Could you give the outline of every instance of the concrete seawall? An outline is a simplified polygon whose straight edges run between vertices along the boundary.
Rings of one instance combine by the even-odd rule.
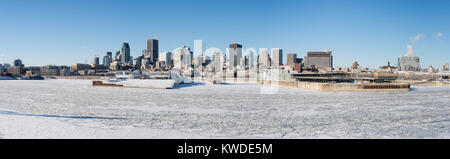
[[[64,79],[79,80],[97,80],[103,78],[101,77],[106,78],[104,77],[109,78],[108,76],[53,76],[49,77],[43,77],[46,79]]]
[[[394,82],[401,83],[408,83],[412,85],[423,86],[427,86],[444,87],[450,87],[450,83],[446,83],[438,81],[425,81],[409,80],[398,80]]]
[[[264,81],[264,84],[267,84],[283,86],[301,89],[304,90],[318,91],[337,92],[351,92],[358,91],[356,92],[375,91],[410,91],[410,84],[400,83],[375,83],[365,84],[343,83],[327,83],[305,82],[300,82],[296,81],[296,82],[273,81]]]
[[[224,79],[223,82],[228,83],[256,83],[270,85],[275,85],[287,87],[296,88],[303,90],[319,91],[336,92],[356,92],[391,91],[410,91],[411,84],[407,83],[372,83],[366,84],[344,83],[324,83],[310,82],[306,82],[292,81],[294,82],[286,81],[274,81],[264,80],[266,81],[254,79],[237,78],[235,79]]]
[[[364,84],[342,83],[323,83],[301,82],[297,82],[296,87],[296,88],[308,90],[321,91],[339,92],[340,91],[348,92],[357,91],[410,91],[410,85],[408,84],[394,83],[378,83]]]

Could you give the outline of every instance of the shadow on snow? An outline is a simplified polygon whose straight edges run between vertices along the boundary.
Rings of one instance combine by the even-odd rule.
[[[36,114],[16,113],[18,112],[8,111],[6,111],[0,110],[0,114],[10,115],[25,116],[41,117],[54,118],[62,118],[79,119],[97,119],[114,120],[119,120],[128,119],[126,118],[119,118],[105,117],[101,117],[83,116],[70,116],[54,115]]]
[[[192,83],[190,84],[178,84],[173,87],[173,89],[187,88],[187,87],[202,86],[206,84],[202,83]]]

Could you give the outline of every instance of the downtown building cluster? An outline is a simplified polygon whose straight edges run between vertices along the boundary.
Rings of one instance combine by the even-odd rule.
[[[351,67],[333,67],[333,54],[330,50],[308,52],[304,58],[297,57],[297,53],[287,53],[286,63],[283,63],[284,54],[283,49],[277,48],[270,49],[270,54],[268,49],[260,49],[259,52],[244,50],[242,45],[237,43],[231,43],[227,49],[227,53],[223,54],[220,50],[216,50],[212,55],[205,55],[202,50],[200,55],[194,57],[194,53],[189,46],[182,46],[176,49],[172,52],[159,52],[159,40],[154,38],[146,41],[146,48],[143,49],[140,56],[133,58],[131,55],[130,43],[123,43],[121,48],[114,53],[109,51],[102,57],[94,57],[92,64],[80,63],[76,63],[70,66],[56,66],[52,65],[36,67],[26,67],[20,59],[14,60],[13,65],[5,64],[0,64],[0,76],[29,77],[76,76],[112,76],[114,71],[126,70],[129,71],[144,71],[148,72],[169,71],[175,70],[179,71],[185,76],[196,77],[205,76],[209,73],[221,72],[225,77],[240,78],[251,78],[253,74],[263,73],[269,70],[281,70],[289,74],[296,73],[319,73],[342,72],[426,72],[435,73],[440,71],[431,67],[421,70],[419,57],[415,56],[402,56],[398,58],[398,67],[391,66],[389,61],[387,66],[383,66],[378,69],[371,69],[360,67],[358,62],[353,63]],[[442,68],[440,72],[449,72],[449,64],[446,63]]]

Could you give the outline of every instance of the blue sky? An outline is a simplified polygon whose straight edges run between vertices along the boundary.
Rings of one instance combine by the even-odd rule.
[[[149,1],[137,0],[0,0],[0,63],[10,63],[18,57],[27,65],[70,65],[77,62],[91,63],[94,56],[103,56],[108,51],[118,51],[124,41],[130,43],[133,58],[139,56],[145,47],[145,41],[155,34],[160,34],[160,52],[172,50],[182,45],[187,45],[193,48],[194,40],[203,40],[205,48],[216,47],[224,50],[231,42],[243,43],[244,48],[283,48],[285,55],[292,51],[303,57],[308,51],[333,50],[334,64],[340,66],[350,66],[356,60],[362,65],[372,68],[387,64],[388,59],[393,64],[397,63],[397,57],[406,54],[408,45],[412,45],[416,56],[420,56],[422,67],[433,66],[439,68],[445,63],[450,61],[450,0],[273,0],[155,0]]]

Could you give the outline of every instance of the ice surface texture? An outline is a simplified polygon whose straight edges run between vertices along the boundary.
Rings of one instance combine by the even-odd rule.
[[[0,137],[5,138],[450,138],[450,87],[414,87],[412,92],[317,92],[305,91],[293,88],[282,87],[274,94],[261,94],[262,84],[234,83],[221,85],[193,84],[168,90],[160,89],[150,89],[107,87],[93,87],[91,81],[83,80],[46,80],[42,81],[0,81]]]

